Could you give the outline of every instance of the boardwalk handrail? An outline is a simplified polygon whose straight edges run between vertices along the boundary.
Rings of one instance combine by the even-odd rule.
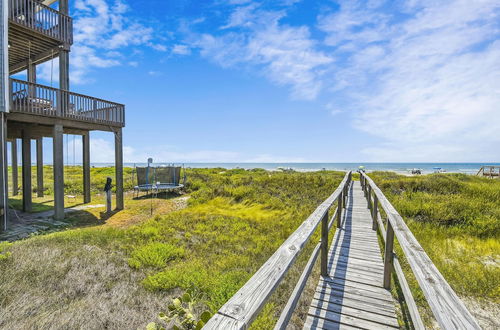
[[[360,179],[372,213],[374,230],[378,226],[383,233],[383,225],[378,208],[379,203],[387,215],[387,225],[383,237],[385,242],[384,275],[384,287],[389,288],[392,271],[395,270],[399,281],[403,283],[403,292],[408,305],[413,322],[416,328],[424,328],[419,315],[401,269],[393,251],[394,236],[398,239],[399,244],[440,327],[444,329],[481,329],[472,315],[450,286],[426,253],[406,224],[403,219],[368,175],[362,172]]]
[[[488,165],[484,165],[486,166],[482,166],[476,175],[479,176],[482,174],[482,176],[486,176],[492,178],[495,176],[500,177],[500,166]]]
[[[342,207],[345,203],[346,192],[351,180],[352,173],[348,172],[336,190],[320,205],[316,209],[261,267],[234,296],[230,298],[206,324],[204,329],[244,329],[248,328],[282,280],[320,223],[322,223],[321,241],[320,246],[314,249],[311,259],[321,250],[321,266],[322,274],[327,273],[328,243],[329,215],[329,210],[337,200],[339,206],[335,214],[339,222]],[[295,300],[297,291],[295,289],[290,300]],[[311,267],[309,261],[304,273]],[[297,286],[303,282],[301,277]],[[295,304],[289,302],[287,306]]]

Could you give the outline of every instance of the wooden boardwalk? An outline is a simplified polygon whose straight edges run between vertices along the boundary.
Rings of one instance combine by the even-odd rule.
[[[384,264],[382,259],[376,231],[372,229],[372,217],[359,181],[354,181],[350,187],[345,211],[342,218],[342,228],[336,231],[329,251],[328,262],[329,276],[321,278],[316,289],[305,324],[303,329],[351,329],[355,328],[374,329],[388,329],[399,328],[395,312],[395,307],[393,299],[389,291],[383,288],[383,280]]]
[[[394,329],[399,327],[395,311],[395,303],[389,291],[392,280],[397,281],[404,301],[411,320],[403,325],[418,330],[425,329],[409,285],[393,248],[396,239],[440,328],[448,330],[467,329],[481,329],[478,323],[447,282],[421,246],[400,215],[369,176],[363,172],[359,173],[360,181],[352,181],[352,172],[347,172],[339,186],[284,242],[236,294],[231,297],[205,325],[203,329],[211,330],[220,329],[243,330],[249,328],[283,279],[301,251],[317,229],[321,227],[321,240],[313,250],[273,330],[286,330],[318,258],[321,266],[321,276],[310,306],[304,325],[304,329]],[[338,228],[329,249],[327,236],[335,221]],[[378,242],[379,236],[384,242],[384,261]],[[385,218],[378,211],[380,206]]]

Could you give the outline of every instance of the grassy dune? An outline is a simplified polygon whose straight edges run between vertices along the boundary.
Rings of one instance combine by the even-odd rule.
[[[388,172],[375,172],[370,175],[402,216],[431,259],[455,291],[463,298],[469,307],[486,327],[499,327],[498,318],[500,298],[500,180],[495,180],[459,174],[439,174],[411,177],[403,176]],[[417,289],[417,283],[411,274],[408,264],[404,261],[403,265],[407,273],[417,301],[428,324],[432,322],[429,309],[421,291]]]
[[[158,312],[165,309],[167,297],[188,292],[197,299],[198,312],[207,309],[214,312],[237,291],[292,232],[337,186],[343,178],[343,173],[333,172],[303,173],[271,173],[261,170],[252,171],[215,169],[189,171],[187,207],[180,210],[175,206],[180,199],[170,195],[153,201],[156,211],[153,217],[149,216],[151,199],[134,200],[127,194],[126,209],[103,221],[99,219],[100,208],[70,216],[70,224],[84,227],[33,237],[3,248],[0,272],[0,327],[44,325],[51,324],[57,328],[78,328],[89,327],[130,328],[143,327],[150,321],[154,321]],[[255,324],[255,328],[268,328],[276,318],[295,283],[287,280],[274,296]],[[106,176],[112,174],[111,169],[92,169],[93,191],[96,195]],[[78,190],[75,183],[82,179],[76,175],[68,177],[67,194]],[[293,268],[288,279],[297,279],[300,269]],[[308,256],[306,252],[299,262],[303,264]],[[119,316],[127,313],[127,318],[120,320]],[[78,167],[66,170],[79,172]],[[95,195],[94,200],[99,202],[100,196]],[[312,241],[319,241],[317,233]],[[44,207],[52,204],[48,199]],[[45,185],[51,185],[48,177]],[[125,185],[131,187],[131,180]],[[306,248],[311,251],[312,244]]]
[[[67,230],[33,237],[10,244],[0,243],[0,328],[25,328],[51,326],[55,328],[143,328],[148,322],[157,320],[158,312],[165,310],[169,298],[189,292],[196,301],[194,312],[198,314],[207,309],[213,313],[237,291],[297,227],[340,183],[344,173],[332,172],[300,173],[272,173],[262,170],[195,169],[188,172],[189,180],[184,196],[167,195],[157,199],[132,199],[132,193],[126,193],[126,209],[109,217],[102,217],[102,209],[94,209],[69,215]],[[378,172],[370,174],[404,218],[423,247],[451,285],[464,300],[486,328],[498,326],[496,317],[500,300],[500,231],[500,181],[461,175],[433,175],[417,177],[407,177],[389,173]],[[254,324],[255,329],[268,329],[276,320],[314,245],[310,244]],[[71,203],[81,203],[81,167],[70,167],[66,170],[66,194],[77,195]],[[92,173],[93,203],[102,203],[101,189],[106,177],[115,175],[111,168],[93,168]],[[403,257],[402,262],[427,325],[432,326],[431,314]],[[293,326],[299,327],[307,309],[307,299],[303,299],[293,320]],[[49,209],[52,202],[49,196],[42,199],[34,198],[36,210]],[[317,268],[306,290],[306,296],[314,290],[318,273]],[[133,184],[131,170],[125,170],[125,185],[129,190]],[[51,193],[51,171],[46,167],[46,193]],[[20,207],[20,200],[11,198],[11,205]],[[315,244],[320,237],[317,232],[310,242]],[[155,215],[150,215],[152,204]]]

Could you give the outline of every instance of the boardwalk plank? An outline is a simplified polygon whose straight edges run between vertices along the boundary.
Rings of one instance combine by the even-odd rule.
[[[392,327],[398,327],[397,318],[389,316],[378,314],[371,312],[332,303],[328,304],[325,304],[318,300],[314,300],[311,305],[312,308],[316,309],[322,309],[326,310],[359,318],[366,320],[391,326]]]
[[[372,221],[371,214],[359,183],[355,182],[351,187],[347,205],[342,217],[342,227],[336,231],[329,252],[329,277],[322,277],[317,285],[304,327],[306,329],[350,329],[354,328],[373,329],[391,329],[398,328],[398,323],[396,317],[394,301],[389,291],[382,287],[384,267],[377,234],[372,228]]]

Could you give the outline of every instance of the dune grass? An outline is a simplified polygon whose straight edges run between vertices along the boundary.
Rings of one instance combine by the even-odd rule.
[[[325,198],[329,196],[342,180],[344,174],[337,172],[295,173],[272,173],[262,170],[190,169],[187,190],[189,196],[187,208],[180,210],[170,206],[179,198],[155,199],[155,216],[149,217],[150,199],[133,200],[127,193],[126,209],[114,215],[105,222],[77,220],[74,224],[87,226],[30,238],[5,247],[5,257],[0,268],[0,327],[53,324],[56,328],[71,327],[82,327],[89,322],[94,327],[123,328],[123,323],[116,317],[121,313],[129,313],[127,328],[143,327],[150,321],[155,321],[158,312],[164,310],[169,296],[189,292],[202,307],[214,312],[234,294]],[[276,319],[301,271],[295,267],[290,273],[289,279],[279,289],[254,324],[254,328],[268,328]],[[96,195],[110,170],[92,169],[93,191]],[[97,209],[73,216],[97,219],[101,210]],[[310,244],[300,261],[303,265],[314,244]],[[91,306],[90,301],[98,302],[102,308]],[[316,234],[312,240],[316,244],[320,235]],[[18,304],[25,304],[21,310],[15,310]],[[76,316],[68,320],[68,314]]]
[[[500,180],[496,180],[460,174],[438,174],[410,177],[387,172],[375,172],[370,175],[401,215],[426,252],[457,294],[468,302],[473,302],[469,307],[487,325],[494,326],[499,324],[495,320],[497,315],[481,316],[478,312],[482,305],[493,306],[492,310],[499,312],[500,294]],[[407,263],[402,257],[402,263],[417,301],[428,324],[432,322],[431,313]],[[400,250],[398,255],[402,255]]]
[[[189,169],[185,196],[166,196],[156,199],[132,199],[132,194],[126,194],[126,209],[107,218],[102,218],[102,209],[94,209],[69,215],[69,230],[37,236],[11,244],[0,243],[0,327],[30,327],[50,324],[57,328],[137,328],[157,319],[158,312],[165,310],[168,298],[188,292],[197,300],[197,313],[207,309],[213,313],[237,291],[282,243],[337,186],[343,178],[343,173],[326,171],[311,173],[272,173],[262,170]],[[389,173],[377,172],[370,174],[405,219],[412,231],[438,268],[456,291],[469,304],[481,303],[474,312],[476,317],[486,304],[495,310],[499,302],[499,257],[500,181],[460,175],[438,175],[407,177]],[[310,252],[319,239],[318,231],[287,277],[253,324],[255,329],[267,329],[274,324],[290,293]],[[107,176],[115,175],[111,168],[92,168],[93,203],[102,203],[101,188]],[[404,258],[400,258],[426,322],[432,327],[432,316]],[[81,202],[81,167],[66,168],[68,174],[66,194],[77,194],[76,203]],[[308,299],[304,299],[293,319],[292,328],[299,328],[307,310]],[[125,173],[125,186],[130,189],[133,184],[131,170]],[[37,203],[48,209],[52,203],[49,196]],[[482,324],[497,325],[488,312]],[[314,279],[306,289],[306,295],[312,293],[316,283]],[[50,170],[46,170],[45,185],[50,186]],[[313,276],[316,280],[319,272],[316,268]],[[154,205],[154,216],[149,214]]]

